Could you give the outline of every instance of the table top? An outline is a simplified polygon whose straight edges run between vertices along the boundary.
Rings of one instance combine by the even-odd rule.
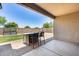
[[[34,34],[39,32],[30,32],[28,33],[23,33],[23,35]]]

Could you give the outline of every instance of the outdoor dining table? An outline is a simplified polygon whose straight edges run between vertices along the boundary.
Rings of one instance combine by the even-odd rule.
[[[39,46],[39,41],[38,36],[39,32],[31,32],[29,33],[23,33],[23,39],[25,42],[24,43],[28,45],[31,45],[32,43],[33,47],[34,49],[34,44],[37,43],[38,43]],[[34,36],[35,35],[37,36]],[[35,37],[36,37],[36,38],[35,39]]]

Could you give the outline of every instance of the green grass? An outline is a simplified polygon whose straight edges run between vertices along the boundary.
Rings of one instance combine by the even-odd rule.
[[[0,36],[0,43],[8,42],[11,41],[23,39],[23,36],[21,35],[3,35],[5,36]]]

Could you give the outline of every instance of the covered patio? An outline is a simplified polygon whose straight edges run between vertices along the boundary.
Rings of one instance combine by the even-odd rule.
[[[28,7],[32,9],[45,15],[54,19],[54,32],[53,30],[54,34],[54,39],[52,38],[53,40],[50,42],[32,51],[23,55],[24,56],[28,56],[32,55],[30,56],[36,55],[34,56],[38,55],[37,56],[41,55],[45,55],[43,56],[47,55],[56,56],[54,55],[67,56],[72,55],[77,56],[79,55],[79,51],[78,53],[79,49],[79,27],[78,29],[79,21],[79,4],[75,3],[77,4],[73,3],[69,4],[70,3],[63,3],[63,4],[61,3],[57,4],[53,3],[55,4],[52,3],[48,4],[50,3],[41,4],[43,3],[38,3],[36,4],[22,4],[23,6]]]
[[[63,4],[61,3],[57,4],[49,3],[51,4],[47,3],[44,4],[40,3],[35,3],[37,4],[30,3],[32,4],[28,3],[20,3],[19,5],[23,6],[27,8],[27,7],[31,9],[36,11],[37,12],[38,12],[51,18],[54,19],[54,29],[52,34],[50,35],[44,36],[47,37],[47,36],[50,37],[51,38],[45,38],[48,39],[52,39],[49,41],[47,41],[47,43],[38,47],[39,48],[33,49],[27,48],[31,51],[28,51],[26,48],[21,50],[17,50],[18,54],[19,54],[23,56],[79,56],[79,26],[78,28],[79,22],[79,4],[75,3],[77,4],[71,3],[73,4],[66,3],[68,4]],[[15,50],[14,56],[15,55],[17,54]],[[51,37],[49,36],[53,35],[53,37]],[[1,55],[3,55],[2,53]],[[23,51],[25,52],[22,52]],[[23,54],[20,54],[21,53]]]
[[[79,56],[79,45],[74,44],[69,42],[59,41],[61,40],[55,40],[55,39],[51,41],[44,45],[33,50],[29,52],[24,54],[23,56]]]

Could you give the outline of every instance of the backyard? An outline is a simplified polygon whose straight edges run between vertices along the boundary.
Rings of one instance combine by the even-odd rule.
[[[7,30],[7,27],[5,31],[2,30],[4,29],[0,29],[0,44],[3,43],[9,42],[17,40],[23,40],[23,34],[26,33],[36,32],[40,32],[41,30],[42,29],[38,29],[34,28],[36,29],[30,28],[18,28],[17,33],[15,32],[17,31],[12,32],[11,30]],[[48,33],[50,37],[52,34],[52,29],[50,28],[46,29],[45,27],[44,29],[45,33],[45,37],[49,36],[48,35]],[[3,34],[4,31],[4,36]],[[46,38],[46,39],[47,39],[48,38]]]
[[[3,35],[5,36],[0,36],[0,43],[8,42],[11,41],[23,39],[23,35]]]

